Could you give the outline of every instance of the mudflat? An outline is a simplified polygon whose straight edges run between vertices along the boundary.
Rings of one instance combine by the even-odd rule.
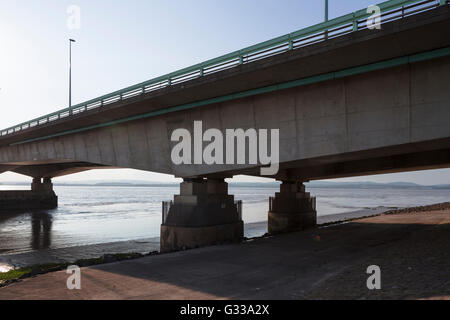
[[[238,245],[220,246],[159,255],[83,268],[81,270],[81,290],[68,290],[66,284],[69,275],[62,271],[40,275],[0,288],[0,299],[450,299],[450,208],[442,206],[391,212],[377,216],[290,234],[256,239]],[[365,272],[370,265],[379,265],[381,272],[381,290],[368,290],[366,283],[370,275]]]

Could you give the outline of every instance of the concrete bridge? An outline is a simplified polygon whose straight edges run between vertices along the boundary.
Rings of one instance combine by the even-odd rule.
[[[269,231],[273,233],[290,231],[314,226],[316,222],[315,202],[305,190],[303,182],[319,179],[450,167],[450,7],[447,1],[406,1],[395,0],[382,3],[381,29],[369,29],[366,22],[370,14],[362,10],[157,78],[1,131],[0,142],[0,172],[12,171],[33,177],[32,191],[51,198],[56,197],[52,189],[51,178],[92,169],[109,168],[131,168],[175,175],[184,179],[161,228],[161,246],[164,251],[228,241],[236,241],[243,237],[243,224],[233,197],[229,193],[224,179],[241,174],[260,176],[260,165],[191,164],[176,165],[171,161],[172,131],[181,128],[193,130],[194,121],[202,121],[203,129],[216,128],[223,132],[227,129],[279,129],[280,139],[279,171],[271,177],[283,182],[279,191],[271,201],[269,216]],[[42,201],[53,206],[56,201]]]

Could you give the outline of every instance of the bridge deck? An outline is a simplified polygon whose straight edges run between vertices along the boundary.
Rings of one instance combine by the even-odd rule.
[[[372,30],[364,29],[356,32],[348,33],[326,41],[316,42],[295,50],[285,50],[275,55],[244,64],[239,64],[231,68],[202,76],[190,78],[185,82],[164,86],[160,89],[97,107],[60,119],[46,116],[42,117],[42,124],[12,132],[8,129],[1,131],[0,146],[43,137],[61,132],[68,132],[135,116],[201,102],[216,98],[305,78],[354,67],[431,50],[450,46],[450,39],[443,30],[450,29],[450,6],[444,5],[433,9],[383,24],[382,30]],[[55,120],[48,123],[47,118]]]

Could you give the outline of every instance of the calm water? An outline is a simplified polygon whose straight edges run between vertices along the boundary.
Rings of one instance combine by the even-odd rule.
[[[39,211],[16,214],[0,213],[0,253],[12,253],[25,252],[47,248],[61,248],[82,245],[158,237],[161,223],[161,202],[171,200],[174,194],[179,193],[178,187],[93,187],[57,186],[55,191],[59,197],[59,206],[56,210]],[[450,190],[358,189],[330,189],[310,188],[310,192],[317,197],[318,215],[327,215],[383,206],[390,207],[405,207],[447,202],[450,198]],[[278,188],[260,188],[230,187],[230,192],[238,200],[243,200],[243,218],[245,223],[258,222],[267,220],[268,198],[278,191]],[[20,189],[16,186],[1,186],[1,189]]]

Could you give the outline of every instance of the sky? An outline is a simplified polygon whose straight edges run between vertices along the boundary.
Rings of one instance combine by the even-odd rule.
[[[66,107],[68,103],[68,39],[73,37],[77,41],[72,48],[72,103],[76,104],[131,85],[294,31],[324,21],[324,2],[320,0],[109,0],[84,1],[44,0],[0,0],[0,109],[2,113],[0,128],[5,128]],[[61,181],[104,180],[133,180],[178,181],[170,176],[127,169],[98,170],[57,178]],[[450,170],[435,170],[423,172],[353,178],[344,180],[385,182],[402,181],[430,184],[449,183]],[[378,1],[354,0],[329,0],[330,19],[366,7]],[[75,29],[69,28],[68,21],[72,15],[67,10],[74,5],[80,9],[80,27]],[[12,173],[0,174],[0,182],[27,179]],[[254,181],[256,178],[240,177],[236,181]]]

